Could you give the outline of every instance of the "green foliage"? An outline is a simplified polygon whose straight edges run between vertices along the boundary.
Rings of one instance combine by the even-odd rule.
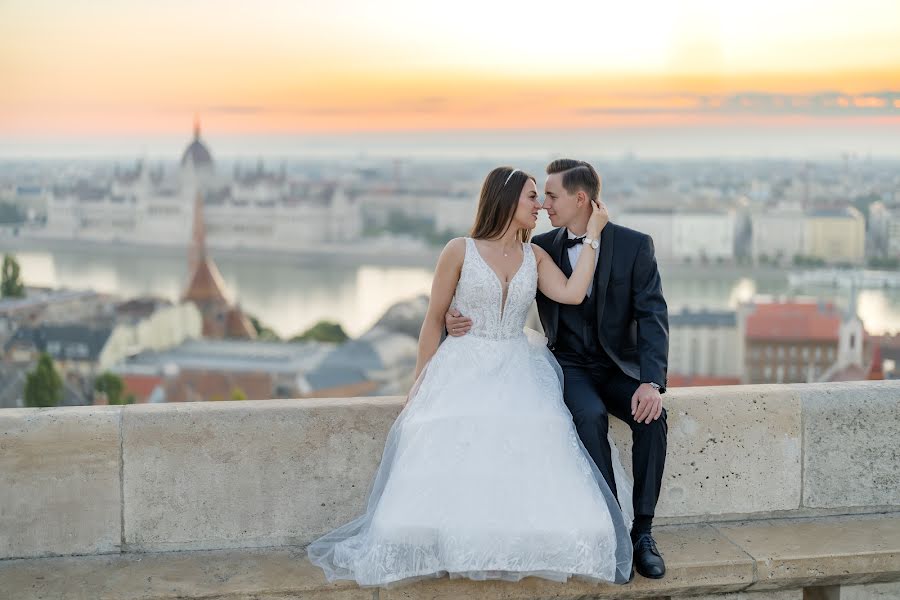
[[[231,391],[231,400],[235,401],[244,400],[248,400],[246,393],[239,387],[234,387]]]
[[[272,329],[262,323],[256,316],[248,315],[250,321],[257,333],[257,339],[264,341],[280,341],[280,336]]]
[[[816,257],[801,255],[798,254],[793,257],[793,264],[796,266],[821,267],[826,265],[826,261],[824,259]]]
[[[62,379],[56,370],[51,356],[46,353],[41,353],[35,370],[27,374],[24,392],[25,407],[51,407],[58,406],[63,397],[63,384]]]
[[[873,257],[868,260],[868,266],[873,269],[892,270],[896,270],[900,269],[900,258],[894,257]]]
[[[24,285],[21,279],[20,267],[16,259],[13,255],[8,254],[4,255],[2,269],[2,280],[0,280],[0,297],[18,297],[20,298],[25,296],[25,290]]]
[[[314,341],[340,343],[346,342],[349,338],[342,328],[340,324],[328,321],[320,321],[301,335],[293,337],[290,341]]]
[[[134,394],[129,394],[123,398],[124,386],[122,378],[113,373],[106,371],[96,378],[94,384],[94,389],[98,392],[105,394],[109,405],[116,405],[133,404],[135,400]]]

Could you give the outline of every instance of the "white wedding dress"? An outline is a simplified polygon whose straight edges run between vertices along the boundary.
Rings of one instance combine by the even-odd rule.
[[[537,287],[536,261],[530,244],[524,244],[524,262],[509,284],[505,309],[500,280],[480,254],[472,239],[467,238],[465,257],[453,305],[474,322],[468,335],[446,338],[414,385],[408,402],[389,431],[382,460],[369,493],[366,513],[311,543],[307,551],[312,563],[322,568],[329,580],[350,579],[362,586],[380,586],[422,578],[444,576],[517,581],[531,575],[564,582],[571,576],[592,581],[628,582],[631,572],[632,484],[624,474],[613,444],[614,470],[624,514],[577,435],[571,414],[563,402],[560,367],[537,332],[525,333],[524,324]]]

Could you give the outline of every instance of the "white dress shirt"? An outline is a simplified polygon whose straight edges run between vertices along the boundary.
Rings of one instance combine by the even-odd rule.
[[[583,248],[585,244],[581,243],[573,246],[567,249],[570,263],[573,270],[574,271]],[[598,261],[600,248],[595,251],[594,262],[594,271],[596,271],[597,261]],[[567,229],[567,233],[568,239],[574,239],[583,236],[577,236]],[[587,296],[590,296],[592,292],[593,282],[593,275],[587,291]]]

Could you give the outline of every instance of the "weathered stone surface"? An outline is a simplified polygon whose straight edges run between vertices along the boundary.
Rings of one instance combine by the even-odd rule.
[[[804,593],[802,589],[796,589],[792,590],[776,590],[756,592],[740,592],[720,594],[707,594],[696,596],[685,597],[684,600],[804,600]]]
[[[840,600],[897,600],[900,596],[900,581],[883,583],[874,583],[858,585],[847,585],[841,586],[840,593]]]
[[[536,578],[528,578],[520,582],[475,582],[465,579],[442,579],[417,583],[413,586],[382,590],[379,600],[411,600],[422,598],[433,600],[454,600],[459,598],[500,599],[507,600],[541,598],[625,598],[687,593],[693,590],[724,591],[741,589],[753,581],[752,559],[709,526],[701,525],[682,528],[662,528],[655,535],[667,565],[667,576],[662,580],[650,580],[637,575],[634,581],[626,585],[599,585],[571,580],[566,585]]]
[[[801,420],[800,405],[790,386],[755,385],[672,390],[663,396],[668,415],[668,445],[663,487],[655,515],[665,517],[765,512],[796,509],[800,503]],[[618,419],[610,418],[614,437],[627,471],[631,472],[631,430]]]
[[[123,415],[125,541],[129,550],[156,551],[303,544],[360,514],[375,469],[381,458],[385,437],[401,406],[395,399],[367,399],[186,403],[128,406]]]
[[[121,500],[119,480],[120,441],[119,436],[119,418],[121,407],[67,407],[36,409],[0,409],[0,558],[39,556],[61,554],[110,552],[119,550],[121,538]]]
[[[205,600],[275,600],[305,598],[328,600],[373,600],[373,590],[360,588],[351,582],[328,583],[319,569],[312,566],[300,548],[269,548],[209,551],[173,552],[48,558],[27,560],[0,561],[0,597],[19,600],[157,600],[201,598]]]
[[[563,584],[532,578],[516,583],[440,579],[382,589],[360,588],[350,582],[327,583],[320,569],[311,565],[300,548],[267,548],[148,553],[0,561],[0,589],[17,599],[92,600],[136,600],[190,598],[224,600],[279,600],[291,598],[312,598],[326,600],[359,600],[405,598],[453,599],[474,598],[480,600],[550,598],[570,599],[583,598],[588,594],[598,598],[624,598],[666,596],[670,593],[740,589],[752,582],[752,561],[710,526],[660,530],[658,538],[669,565],[669,574],[664,580],[647,580],[637,576],[634,582],[623,586],[586,584],[574,582]]]
[[[799,520],[794,522],[780,522],[776,521],[717,526],[717,529],[755,559],[757,566],[757,582],[752,589],[768,589],[778,587],[798,587],[806,585],[826,585],[834,583],[862,583],[878,578],[900,578],[900,514],[867,518],[861,516],[842,518]]]
[[[444,578],[387,588],[359,588],[352,582],[327,583],[321,571],[309,563],[301,547],[236,549],[37,558],[0,561],[0,597],[13,599],[100,600],[200,599],[205,600],[284,600],[300,598],[331,600],[407,599],[454,600],[465,597],[480,600],[675,598],[746,600],[798,600],[797,592],[805,585],[828,593],[842,585],[840,600],[893,598],[900,581],[900,553],[895,549],[900,542],[900,516],[833,518],[799,522],[781,520],[716,527],[709,525],[658,528],[657,537],[668,566],[667,576],[661,580],[648,580],[638,576],[629,585],[595,585],[572,581],[562,584],[530,577],[518,583],[484,582]]]
[[[900,412],[898,408],[897,387],[891,382],[853,382],[847,383],[797,386],[796,393],[802,401],[804,420],[804,505],[817,508],[892,505],[900,505]]]

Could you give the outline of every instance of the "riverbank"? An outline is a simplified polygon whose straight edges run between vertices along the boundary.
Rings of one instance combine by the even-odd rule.
[[[259,262],[270,261],[301,266],[329,265],[340,266],[353,266],[366,265],[375,266],[434,267],[441,249],[410,241],[397,242],[393,244],[378,240],[361,239],[357,241],[338,244],[322,244],[300,250],[279,250],[238,247],[218,247],[211,243],[207,246],[212,257],[233,261]],[[187,257],[189,245],[161,245],[130,242],[116,242],[0,235],[0,250],[5,251],[62,251],[87,254],[108,253],[129,256],[145,256],[149,253],[162,257]]]
[[[283,264],[302,266],[342,266],[415,267],[433,269],[442,248],[418,243],[411,240],[403,240],[393,244],[380,240],[363,238],[357,241],[339,244],[323,244],[299,250],[278,250],[255,248],[241,248],[209,246],[210,255],[224,260],[253,263],[273,261]],[[87,254],[110,253],[126,256],[145,256],[149,253],[162,257],[182,257],[188,254],[188,245],[161,245],[121,242],[13,236],[2,232],[0,236],[0,251],[62,251]],[[741,276],[772,280],[786,280],[788,271],[782,267],[770,265],[740,265],[732,263],[710,263],[706,264],[669,261],[658,261],[662,276],[715,278]]]

